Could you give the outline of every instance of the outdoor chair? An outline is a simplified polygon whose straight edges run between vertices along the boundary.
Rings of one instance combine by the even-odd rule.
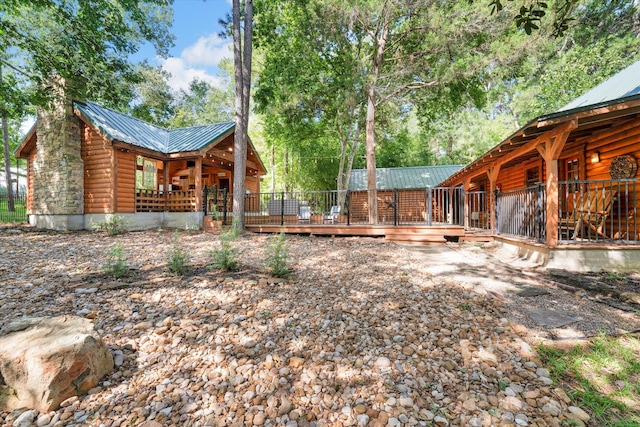
[[[336,222],[338,220],[340,212],[340,207],[339,205],[336,205],[332,206],[330,211],[327,215],[326,212],[323,216],[323,223],[327,222],[332,224]]]
[[[300,205],[299,210],[298,218],[299,222],[303,222],[310,223],[311,217],[311,207],[307,205]]]
[[[606,222],[611,213],[612,206],[617,193],[613,188],[598,188],[591,191],[581,193],[576,203],[576,207],[569,217],[561,220],[561,227],[574,232],[570,238],[572,241],[579,236],[583,238],[587,238],[592,235],[601,237],[607,240],[606,227]]]

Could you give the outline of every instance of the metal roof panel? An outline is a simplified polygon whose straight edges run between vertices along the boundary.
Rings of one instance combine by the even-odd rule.
[[[89,101],[82,103],[74,101],[74,106],[89,120],[103,132],[112,139],[165,154],[193,151],[202,149],[234,129],[235,122],[227,122],[169,130],[162,128],[108,108],[102,107]]]
[[[462,165],[447,165],[443,166],[426,166],[395,168],[377,168],[376,173],[377,189],[383,190],[392,189],[404,189],[434,187],[464,166]],[[367,173],[366,169],[352,170],[349,188],[351,190],[363,190],[367,189]]]
[[[632,64],[595,87],[558,110],[557,112],[566,111],[591,105],[607,103],[631,96],[640,94],[640,61]]]
[[[168,153],[183,152],[187,151],[200,150],[224,135],[233,130],[235,126],[235,122],[225,122],[217,124],[191,127],[170,130],[168,149]]]

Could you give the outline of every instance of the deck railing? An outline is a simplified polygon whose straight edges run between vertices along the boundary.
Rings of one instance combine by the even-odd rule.
[[[614,242],[635,244],[640,242],[640,227],[638,213],[640,206],[640,180],[602,180],[580,181],[559,181],[559,242]]]
[[[541,242],[545,241],[546,231],[546,210],[545,187],[541,184],[525,188],[497,193],[495,210],[496,212],[496,220],[497,234],[517,236],[528,238]]]
[[[137,189],[136,193],[136,212],[196,212],[202,209],[196,206],[196,197],[195,190],[174,190],[166,191]]]
[[[486,191],[474,191],[472,192],[465,192],[465,197],[468,216],[467,228],[474,230],[491,230],[491,214],[492,210],[491,205],[490,192]]]
[[[366,189],[358,191],[308,191],[249,194],[245,200],[245,224],[272,224],[276,225],[305,224],[341,224],[345,225],[360,224],[368,225],[375,223],[369,219],[369,193]],[[376,190],[376,200],[378,213],[377,224],[384,225],[437,225],[441,224],[464,225],[464,194],[461,188],[433,188],[390,190]],[[219,201],[217,215],[221,216],[224,212],[231,216],[231,202],[227,202],[224,208]],[[227,194],[229,200],[233,197]]]

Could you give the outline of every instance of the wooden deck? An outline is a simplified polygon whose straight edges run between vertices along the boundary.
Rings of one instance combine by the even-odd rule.
[[[244,227],[249,231],[260,233],[275,233],[284,232],[290,234],[301,234],[315,236],[362,236],[383,237],[387,240],[405,244],[424,245],[445,243],[448,238],[459,239],[465,236],[464,227],[452,225],[425,226],[421,225],[403,225],[399,226],[387,225],[369,225],[355,224],[351,225],[341,224],[299,224],[273,225],[248,224]]]

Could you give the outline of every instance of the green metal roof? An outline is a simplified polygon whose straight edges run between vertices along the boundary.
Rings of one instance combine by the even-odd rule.
[[[617,101],[640,94],[640,61],[637,61],[621,71],[561,108],[556,112],[563,112],[587,106],[591,106],[599,104],[607,104],[613,101]]]
[[[89,120],[110,138],[133,145],[167,154],[192,151],[202,149],[234,129],[234,122],[227,122],[216,124],[168,130],[129,116],[111,109],[102,107],[89,101],[82,103],[74,101],[74,106]]]
[[[463,165],[448,165],[444,166],[427,166],[396,168],[376,168],[376,187],[381,190],[390,189],[405,189],[434,187],[443,181],[463,167]],[[350,190],[363,190],[367,189],[367,173],[366,169],[357,169],[352,171],[349,187]]]

